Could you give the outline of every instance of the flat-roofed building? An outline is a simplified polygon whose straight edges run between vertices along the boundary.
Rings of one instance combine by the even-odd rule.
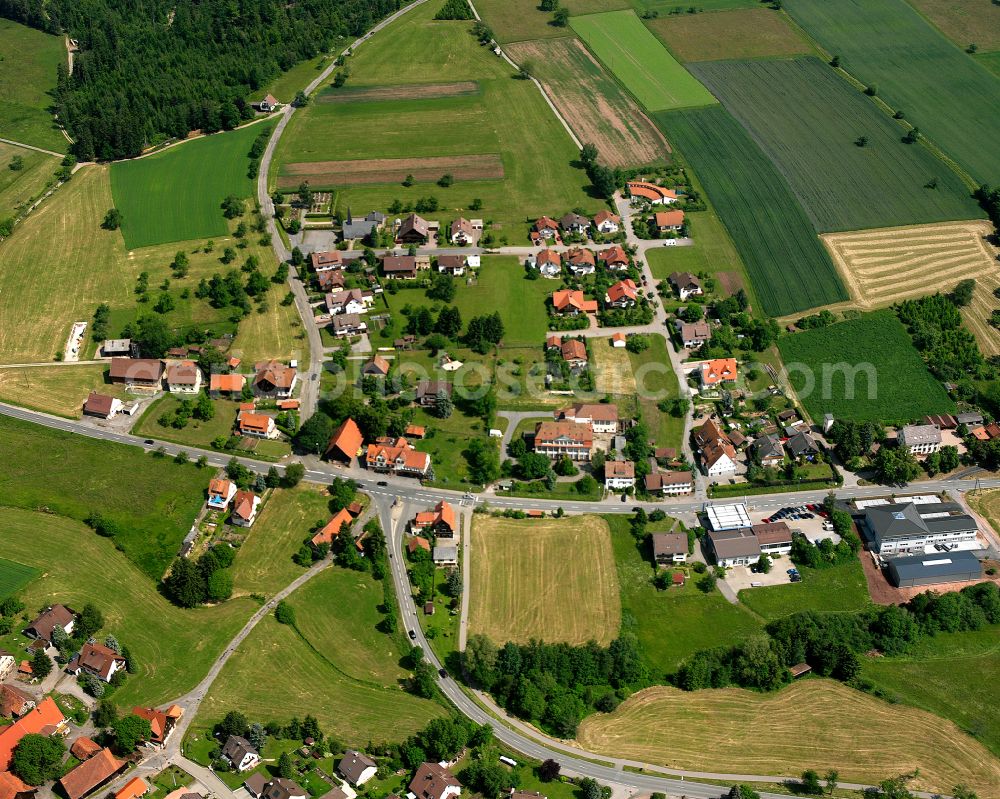
[[[921,555],[893,558],[888,564],[888,576],[893,585],[901,588],[936,585],[945,583],[970,582],[982,578],[982,565],[978,558],[969,551],[958,551],[931,555]]]

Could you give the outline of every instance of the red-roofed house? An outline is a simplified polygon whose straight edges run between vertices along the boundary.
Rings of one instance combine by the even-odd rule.
[[[437,763],[429,762],[424,762],[418,768],[409,786],[410,792],[418,799],[449,799],[449,797],[458,797],[461,793],[461,785],[458,781],[448,770]]]
[[[619,413],[617,405],[612,403],[581,403],[556,411],[554,415],[556,419],[589,425],[595,433],[617,433],[619,425]]]
[[[74,742],[70,748],[70,753],[76,758],[81,761],[86,760],[100,752],[102,747],[90,738],[86,736],[79,736]]]
[[[150,722],[151,732],[150,737],[146,742],[153,745],[162,746],[172,731],[174,727],[175,720],[167,716],[166,713],[155,708],[144,708],[136,706],[132,708],[132,713],[142,718],[146,719]]]
[[[561,344],[561,352],[563,360],[568,363],[572,370],[585,367],[588,361],[586,346],[583,341],[576,339],[566,339]]]
[[[558,223],[553,219],[546,216],[542,216],[535,221],[534,226],[534,231],[538,237],[545,239],[552,238],[556,236],[558,232]]]
[[[239,411],[237,418],[237,428],[240,435],[263,439],[276,439],[279,434],[274,418],[265,414],[246,411]]]
[[[540,422],[536,427],[534,442],[534,451],[552,458],[558,458],[565,454],[574,460],[584,460],[589,459],[593,443],[593,431],[591,425],[565,421],[551,422]]]
[[[324,272],[338,270],[342,269],[344,265],[341,251],[323,251],[311,253],[310,258],[312,267],[317,274]]]
[[[602,210],[593,216],[594,227],[599,232],[606,235],[618,233],[620,229],[621,218],[607,210]]]
[[[624,308],[636,306],[638,295],[638,289],[635,283],[629,277],[610,286],[605,297],[605,301],[608,306],[618,308]]]
[[[549,278],[557,278],[561,273],[561,255],[554,250],[548,249],[544,249],[536,254],[529,255],[527,261],[527,265],[533,268],[537,268],[542,276]]]
[[[431,552],[431,547],[429,541],[425,538],[421,536],[412,536],[407,541],[407,550],[411,555],[419,549],[423,549],[429,553]]]
[[[15,686],[5,683],[0,685],[0,715],[16,718],[20,717],[36,707],[36,701],[33,697]]]
[[[596,260],[593,251],[585,248],[574,248],[569,250],[565,253],[568,269],[575,275],[580,276],[594,274],[596,270]]]
[[[634,181],[626,184],[626,188],[630,197],[643,199],[653,204],[669,204],[677,201],[677,196],[675,191],[647,182],[641,181]]]
[[[654,222],[657,228],[661,233],[672,231],[680,231],[684,223],[685,216],[683,210],[674,210],[665,212],[657,212],[654,216]]]
[[[335,458],[350,463],[352,459],[358,455],[363,443],[363,436],[356,422],[349,417],[333,433],[327,447],[325,455],[327,459]]]
[[[619,271],[624,271],[628,269],[629,263],[629,259],[628,255],[622,247],[616,244],[602,251],[598,254],[598,258],[608,270]]]
[[[12,772],[0,772],[0,799],[29,799],[35,796],[38,789],[25,783]]]
[[[418,512],[411,524],[411,530],[431,530],[437,535],[446,535],[450,537],[457,531],[456,519],[454,508],[448,503],[442,500],[435,507],[433,511]]]
[[[578,290],[563,289],[553,293],[552,302],[555,312],[560,314],[577,315],[581,313],[595,313],[597,309],[597,300],[586,300],[582,291]]]
[[[93,792],[110,781],[127,767],[127,763],[115,757],[108,748],[104,748],[96,755],[81,764],[62,777],[59,782],[69,799],[79,799]]]
[[[225,393],[230,394],[242,392],[244,386],[247,378],[241,374],[211,374],[209,382],[209,389],[211,393]]]
[[[366,460],[367,467],[375,471],[395,473],[410,476],[425,476],[430,469],[431,459],[429,454],[411,449],[405,437],[394,440],[387,439],[368,445]]]
[[[735,382],[737,378],[737,362],[735,358],[724,358],[707,361],[702,364],[699,372],[701,384],[707,387],[729,382]]]
[[[347,509],[341,509],[338,513],[312,537],[311,542],[315,546],[332,543],[333,539],[341,533],[344,524],[349,526],[353,523],[353,518]]]
[[[255,366],[254,391],[260,396],[272,396],[280,398],[286,398],[290,396],[297,383],[297,369],[273,359],[268,361],[259,362]]]
[[[237,486],[232,481],[222,478],[215,478],[210,481],[208,489],[208,495],[207,504],[210,509],[224,511],[228,508],[230,502],[237,492]]]
[[[0,771],[6,771],[9,767],[14,748],[24,735],[31,734],[42,734],[43,729],[52,728],[60,732],[66,727],[66,720],[56,704],[50,697],[46,697],[32,710],[0,731]]]
[[[252,492],[240,490],[236,494],[232,503],[232,510],[230,516],[230,523],[238,526],[250,528],[257,518],[257,512],[261,501],[259,497]]]
[[[615,348],[623,348],[627,346],[627,336],[621,332],[615,332],[611,338],[611,345]]]
[[[150,791],[150,787],[142,778],[137,776],[131,779],[114,795],[114,799],[137,799]]]

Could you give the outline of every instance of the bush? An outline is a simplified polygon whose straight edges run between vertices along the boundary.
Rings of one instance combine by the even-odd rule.
[[[295,615],[294,608],[284,601],[280,601],[275,610],[275,617],[278,622],[282,624],[293,626],[295,625]]]

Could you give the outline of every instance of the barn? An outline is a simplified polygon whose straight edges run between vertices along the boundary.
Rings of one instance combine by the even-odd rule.
[[[958,551],[892,558],[888,564],[889,579],[895,586],[903,588],[935,585],[945,583],[972,581],[982,578],[982,566],[977,557],[969,551]]]

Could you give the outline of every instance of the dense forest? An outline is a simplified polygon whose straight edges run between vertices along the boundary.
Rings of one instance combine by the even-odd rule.
[[[82,160],[132,157],[160,136],[183,136],[192,130],[216,131],[233,127],[253,114],[245,100],[282,71],[331,48],[340,37],[358,36],[401,5],[399,0],[255,0],[0,0],[0,15],[55,34],[66,33],[80,43],[72,76],[60,66],[54,106],[75,142],[74,153]]]

